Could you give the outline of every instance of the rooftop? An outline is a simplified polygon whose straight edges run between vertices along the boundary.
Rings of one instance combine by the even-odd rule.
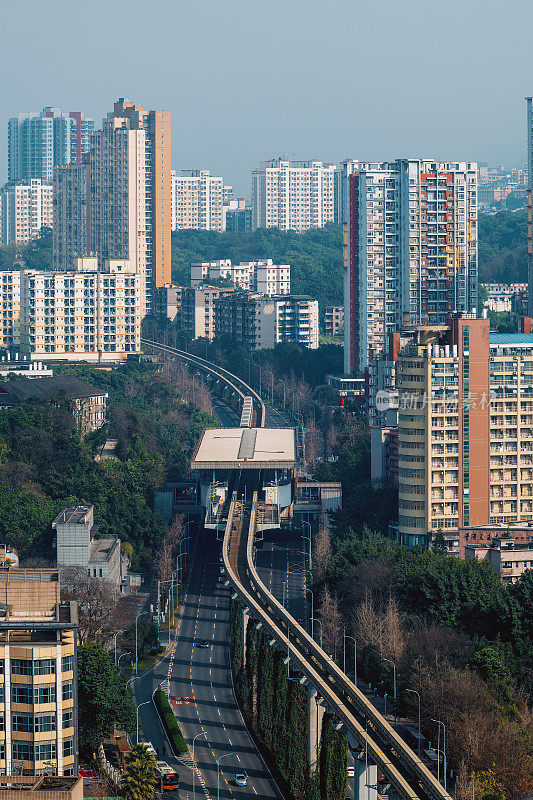
[[[105,391],[96,388],[74,376],[64,376],[35,378],[20,378],[12,381],[0,382],[0,405],[15,405],[23,403],[31,397],[35,397],[48,402],[56,399],[60,393],[64,393],[71,398],[81,398],[108,395]]]
[[[88,524],[90,521],[92,506],[76,506],[74,507],[69,507],[60,512],[60,514],[56,517],[52,523],[52,527],[54,528],[58,525],[72,524],[71,525],[77,524],[79,525]]]
[[[219,428],[204,430],[191,464],[191,469],[248,469],[277,468],[282,469],[294,467],[296,460],[296,451],[295,428]]]
[[[95,539],[91,540],[90,547],[89,562],[104,562],[108,560],[115,545],[120,541],[118,537],[110,538]]]
[[[519,345],[533,347],[533,333],[525,334],[527,333],[502,333],[504,334],[490,333],[490,346]]]

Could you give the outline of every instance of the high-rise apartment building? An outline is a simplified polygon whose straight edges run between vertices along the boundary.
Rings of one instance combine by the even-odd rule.
[[[277,227],[283,230],[292,230],[303,232],[309,229],[322,227],[335,219],[335,178],[336,165],[315,161],[296,162],[278,158],[266,162],[259,168],[252,171],[252,225],[254,229],[260,227]]]
[[[54,171],[53,188],[53,264],[56,269],[67,268],[74,264],[77,258],[81,258],[87,254],[87,165],[83,163],[56,167]]]
[[[223,230],[227,232],[238,233],[252,231],[252,211],[251,207],[244,198],[234,198],[224,202],[223,209]],[[225,189],[230,187],[222,187]]]
[[[9,184],[0,190],[0,244],[21,243],[27,243],[38,236],[42,227],[51,227],[53,220],[52,185],[39,179],[32,179],[21,183]]]
[[[20,344],[20,272],[16,270],[0,272],[0,347],[8,349]]]
[[[83,207],[75,211],[71,199],[75,192],[82,206],[83,180],[87,186],[85,254],[95,254],[101,266],[109,259],[128,260],[141,279],[141,314],[145,315],[150,306],[152,289],[170,283],[171,257],[171,222],[170,111],[146,111],[141,107],[121,98],[103,121],[102,128],[91,135],[89,152],[84,159],[86,174],[76,169],[68,174],[59,174],[56,180],[58,188],[54,206],[54,226],[58,229],[54,262],[57,268],[69,269],[72,256],[84,244],[82,235],[69,237],[68,229],[72,219],[81,226],[84,212]]]
[[[232,187],[224,187],[222,177],[212,176],[208,170],[186,170],[179,175],[172,170],[171,222],[172,230],[192,229],[224,231],[223,203],[224,190]]]
[[[54,166],[80,162],[84,153],[88,151],[90,135],[94,128],[94,120],[79,112],[63,113],[59,108],[45,107],[41,113],[35,112],[24,113],[9,119],[8,124],[8,181],[12,183],[35,178],[52,182]]]
[[[180,306],[177,310],[176,320],[178,325],[194,339],[201,338],[213,339],[215,335],[215,303],[218,298],[234,292],[233,288],[214,287],[206,285],[193,287],[181,287],[181,297]]]
[[[364,369],[370,357],[385,351],[389,333],[399,330],[405,321],[415,324],[423,322],[443,323],[452,312],[472,311],[477,305],[477,165],[469,162],[444,162],[402,159],[388,163],[368,163],[350,162],[347,166],[347,204],[348,216],[345,233],[344,285],[345,309],[345,372],[350,373]]]
[[[78,775],[77,712],[77,677],[76,648],[78,619],[76,602],[61,602],[59,573],[57,569],[24,569],[1,567],[0,574],[0,695],[3,711],[3,723],[0,735],[0,769],[3,774],[34,775],[54,774],[61,775]]]
[[[423,325],[414,327],[412,341],[400,350],[397,364],[398,408],[399,537],[405,544],[425,544],[433,534],[455,532],[458,528],[492,524],[506,524],[533,519],[533,334],[490,334],[489,320],[465,314],[455,316],[450,325]]]
[[[127,262],[111,261],[98,270],[96,258],[79,259],[76,271],[48,271],[24,270],[20,272],[20,352],[32,360],[63,360],[106,362],[125,360],[129,354],[140,352],[140,311],[141,279]]]
[[[527,191],[528,213],[528,312],[530,317],[533,316],[533,97],[526,97],[527,119],[527,162],[528,180]]]
[[[243,262],[233,265],[230,259],[226,259],[191,265],[191,286],[196,286],[220,279],[228,279],[241,289],[262,293],[270,296],[285,294],[290,294],[290,265],[276,265],[269,259],[253,262]]]

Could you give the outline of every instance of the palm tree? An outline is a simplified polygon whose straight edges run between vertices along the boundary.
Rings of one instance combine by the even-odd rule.
[[[130,800],[153,800],[158,780],[155,769],[156,760],[154,754],[150,752],[145,744],[140,743],[133,747],[126,757],[126,766],[122,778],[122,787],[123,795]]]

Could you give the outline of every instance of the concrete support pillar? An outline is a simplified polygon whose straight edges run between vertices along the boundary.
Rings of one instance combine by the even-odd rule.
[[[249,610],[246,608],[244,608],[242,614],[242,634],[243,638],[242,642],[243,662],[243,666],[247,665],[246,664],[247,642],[247,629],[250,618]]]
[[[322,704],[315,688],[309,685],[308,690],[308,762],[310,771],[313,772],[317,769],[322,729],[323,717],[325,712],[325,708]]]

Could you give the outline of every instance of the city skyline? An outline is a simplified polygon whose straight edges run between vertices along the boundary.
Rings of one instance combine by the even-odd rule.
[[[316,159],[338,163],[344,159],[383,160],[416,156],[442,160],[461,159],[516,165],[525,160],[524,97],[532,93],[526,65],[528,19],[533,11],[524,1],[509,8],[507,23],[516,30],[512,42],[501,41],[495,1],[484,4],[482,15],[477,4],[449,3],[446,16],[416,0],[406,10],[387,0],[377,8],[356,8],[338,0],[323,14],[318,4],[270,5],[268,16],[237,0],[229,23],[227,8],[208,2],[180,10],[162,0],[154,5],[157,12],[139,24],[141,6],[133,2],[126,17],[119,8],[95,2],[92,16],[83,22],[86,40],[94,45],[86,66],[79,58],[78,20],[60,12],[67,5],[61,0],[45,6],[30,1],[5,10],[7,35],[2,50],[6,67],[18,64],[5,86],[1,126],[6,130],[8,117],[54,104],[67,110],[79,108],[96,120],[103,118],[113,97],[132,97],[143,106],[170,110],[174,118],[172,169],[207,169],[231,183],[239,196],[251,194],[251,172],[261,161],[287,154],[300,160]],[[133,47],[145,52],[147,39],[159,43],[146,49],[152,61],[105,58],[118,28]],[[259,25],[268,48],[255,48],[249,77],[250,46]],[[377,36],[381,37],[380,57],[369,74],[366,65]],[[0,147],[0,181],[7,178],[7,146],[2,136]],[[50,49],[46,32],[54,18],[54,35],[60,38],[62,48]],[[486,56],[497,37],[498,69]],[[197,36],[180,36],[179,31],[201,32],[203,48],[200,61]],[[226,59],[221,80],[212,80],[220,68],[222,46]],[[35,64],[39,64],[40,81],[35,81]],[[63,69],[68,60],[76,66],[70,71]],[[453,44],[453,58],[447,57],[450,40]],[[21,46],[25,48],[25,61],[20,60]],[[310,50],[322,56],[310,60]],[[106,26],[98,24],[105,14]]]

